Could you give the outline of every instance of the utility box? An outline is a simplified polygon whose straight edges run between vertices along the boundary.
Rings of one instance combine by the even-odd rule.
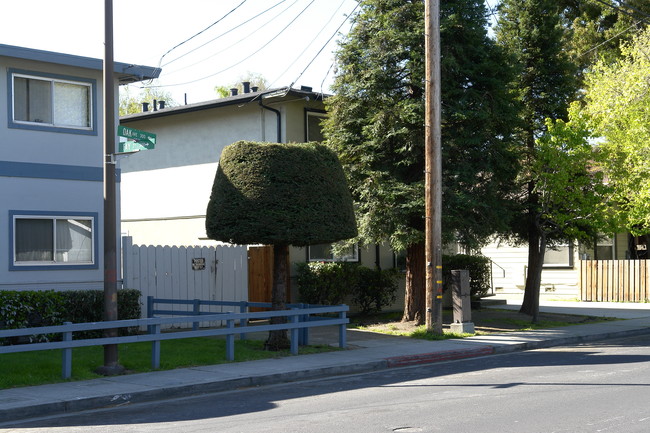
[[[471,308],[470,287],[469,270],[451,270],[452,280],[452,293],[453,315],[453,322],[450,327],[452,332],[457,333],[474,333],[475,331],[473,322],[471,320]]]

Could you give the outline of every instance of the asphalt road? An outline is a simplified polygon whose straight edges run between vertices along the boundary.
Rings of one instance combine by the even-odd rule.
[[[394,432],[496,432],[501,433],[520,432],[623,432],[650,432],[650,336],[645,336],[570,347],[561,347],[356,375],[235,391],[82,413],[70,416],[32,421],[13,426],[0,426],[3,431],[92,432],[283,432],[371,433]]]

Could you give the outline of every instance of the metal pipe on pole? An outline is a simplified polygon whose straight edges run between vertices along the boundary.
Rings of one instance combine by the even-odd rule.
[[[105,0],[105,48],[103,70],[103,78],[104,90],[103,94],[104,106],[104,220],[103,228],[104,256],[104,321],[118,321],[117,296],[117,242],[116,223],[117,219],[116,210],[116,169],[114,160],[116,135],[115,116],[114,62],[113,55],[113,5],[112,0]],[[99,374],[108,375],[121,374],[125,370],[118,362],[118,348],[117,344],[104,345],[104,365],[96,370]],[[105,337],[118,337],[118,329],[110,329],[105,331]]]
[[[425,7],[425,148],[425,214],[426,218],[425,237],[426,287],[426,310],[425,319],[427,331],[442,335],[442,251],[441,228],[442,196],[441,120],[440,24],[440,9],[439,0],[425,0]]]

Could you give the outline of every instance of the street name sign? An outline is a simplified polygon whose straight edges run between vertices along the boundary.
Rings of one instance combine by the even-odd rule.
[[[150,150],[155,148],[156,140],[156,135],[152,133],[147,132],[132,128],[125,127],[120,125],[118,129],[119,142],[118,153],[131,152],[143,150]]]

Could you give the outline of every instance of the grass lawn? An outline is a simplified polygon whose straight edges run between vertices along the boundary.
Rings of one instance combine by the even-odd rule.
[[[62,350],[53,350],[5,354],[0,355],[2,370],[0,377],[0,389],[60,382],[65,381],[61,378],[62,364]],[[162,341],[160,370],[168,370],[178,368],[226,363],[225,339],[218,337],[203,337]],[[72,380],[83,380],[102,377],[94,373],[95,369],[103,364],[103,346],[76,348],[72,350]],[[119,362],[130,372],[138,373],[151,371],[151,342],[119,344]],[[274,352],[264,350],[262,340],[235,340],[235,362],[290,356],[290,350]],[[299,354],[305,354],[336,350],[337,348],[324,345],[313,345],[299,347]]]

